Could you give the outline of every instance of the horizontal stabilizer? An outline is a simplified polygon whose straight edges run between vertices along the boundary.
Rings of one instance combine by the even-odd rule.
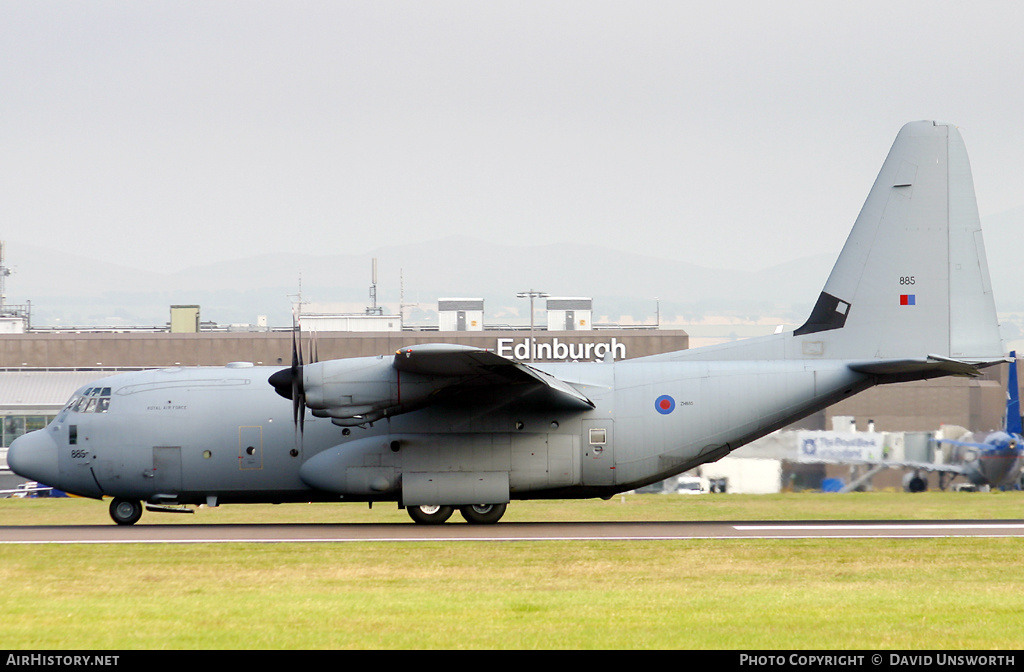
[[[975,448],[981,451],[990,451],[999,447],[991,443],[985,443],[971,442],[949,439],[932,439],[931,441],[937,444],[946,444],[961,447]]]
[[[1005,358],[975,362],[952,359],[933,354],[921,359],[901,359],[875,360],[849,363],[849,368],[858,372],[888,378],[909,380],[951,375],[957,376],[976,377],[981,375],[980,369],[1004,362]]]

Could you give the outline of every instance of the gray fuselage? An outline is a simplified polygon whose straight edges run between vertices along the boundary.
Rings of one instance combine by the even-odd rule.
[[[853,372],[843,362],[769,361],[754,362],[646,361],[642,359],[613,363],[576,363],[538,367],[580,389],[596,406],[590,411],[532,403],[529,394],[509,402],[500,389],[482,391],[470,400],[455,398],[366,426],[340,427],[325,418],[306,417],[300,434],[293,421],[291,404],[276,394],[266,379],[280,368],[233,365],[222,368],[171,368],[114,375],[82,389],[46,429],[19,439],[20,465],[31,450],[57,453],[46,469],[47,456],[40,454],[22,474],[76,494],[92,497],[110,496],[179,504],[331,500],[450,504],[496,499],[607,496],[661,479],[722,456],[737,447],[869,385],[869,377]],[[92,405],[75,402],[92,389],[109,395],[109,402]]]

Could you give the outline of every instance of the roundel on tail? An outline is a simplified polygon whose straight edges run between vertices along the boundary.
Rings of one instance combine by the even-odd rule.
[[[674,410],[676,405],[673,397],[666,395],[660,395],[655,401],[655,408],[657,412],[663,415],[669,414]]]

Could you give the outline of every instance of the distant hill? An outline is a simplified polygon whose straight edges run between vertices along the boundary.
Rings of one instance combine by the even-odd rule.
[[[378,258],[378,302],[397,312],[403,283],[405,304],[420,303],[425,316],[435,309],[438,297],[484,297],[488,322],[523,323],[528,320],[528,302],[516,298],[516,292],[537,288],[553,296],[592,296],[596,321],[654,321],[658,305],[664,322],[697,317],[707,312],[744,314],[808,312],[833,262],[821,255],[755,271],[740,272],[693,265],[649,256],[625,254],[597,245],[560,245],[526,246],[488,244],[469,237],[452,237],[421,244],[383,246],[370,254],[268,255],[190,268],[166,275],[115,265],[26,245],[9,246],[8,259],[16,271],[8,281],[10,303],[32,302],[36,325],[164,324],[171,304],[199,304],[202,318],[220,323],[255,323],[257,315],[268,315],[271,325],[290,324],[290,303],[299,291],[300,277],[304,300],[321,305],[341,304],[356,312],[368,303],[372,258]]]
[[[304,301],[357,313],[368,304],[372,257],[378,259],[378,302],[396,313],[404,284],[404,303],[420,306],[405,310],[411,321],[436,323],[436,302],[439,297],[483,297],[488,323],[527,324],[529,303],[515,294],[532,288],[556,296],[592,296],[595,322],[653,323],[658,309],[663,324],[696,322],[709,315],[725,315],[744,320],[771,319],[797,325],[807,316],[830,270],[836,255],[817,255],[745,272],[716,268],[713,254],[704,267],[649,255],[623,253],[598,244],[540,245],[491,244],[463,235],[417,244],[385,244],[368,254],[281,254],[231,260],[172,273],[160,273],[119,266],[19,243],[7,245],[7,261],[16,271],[7,281],[8,303],[32,302],[35,325],[160,325],[168,322],[171,304],[200,304],[202,319],[224,324],[255,323],[258,315],[267,315],[271,325],[290,325],[290,307],[301,286]],[[1024,294],[1019,267],[1017,233],[1024,230],[1024,207],[984,219],[986,245],[997,304],[1001,312],[1024,312]]]

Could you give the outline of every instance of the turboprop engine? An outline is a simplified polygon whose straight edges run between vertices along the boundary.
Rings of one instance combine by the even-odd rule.
[[[334,425],[353,426],[364,424],[419,408],[434,393],[446,385],[442,381],[432,381],[431,377],[402,372],[395,368],[391,357],[365,357],[351,359],[331,360],[303,365],[293,369],[285,369],[272,376],[270,381],[282,396],[291,397],[295,387],[293,377],[298,377],[297,392],[315,417],[331,418]]]

